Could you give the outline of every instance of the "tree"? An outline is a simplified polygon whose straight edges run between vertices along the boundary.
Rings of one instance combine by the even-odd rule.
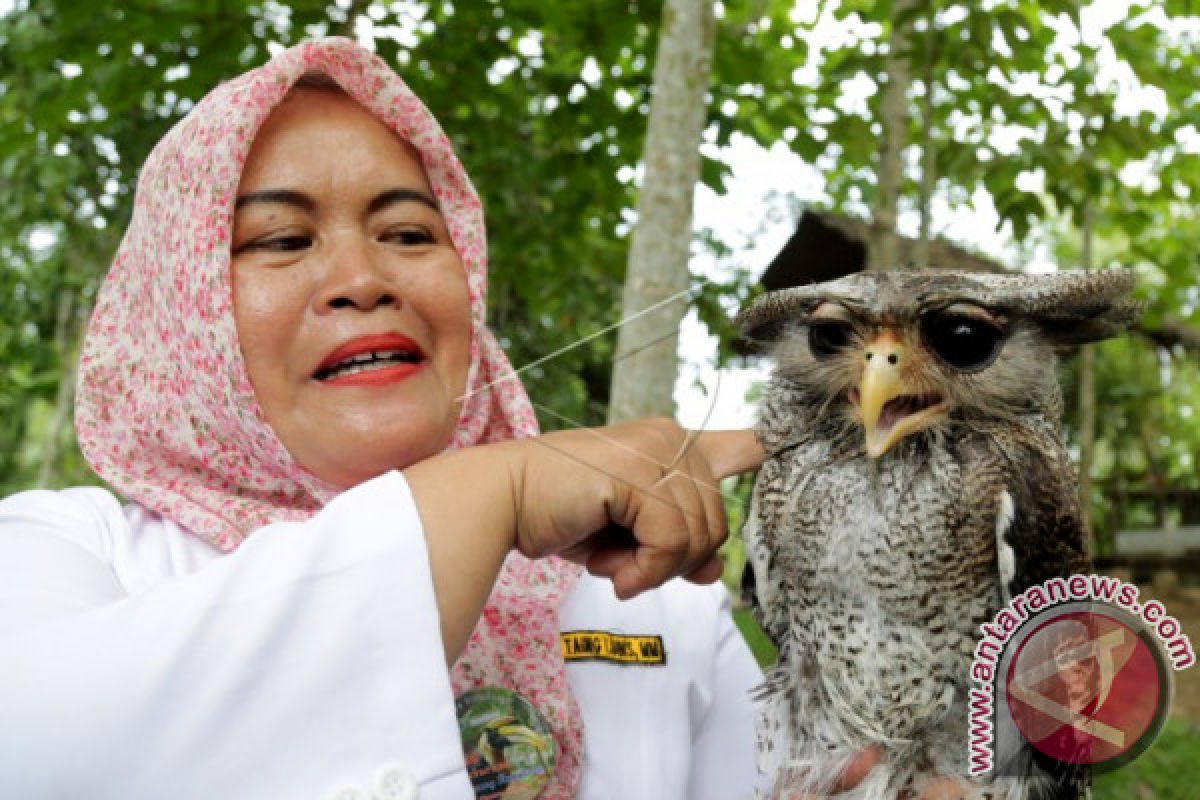
[[[885,74],[880,113],[882,133],[879,137],[879,151],[877,169],[877,187],[872,211],[873,237],[868,247],[868,270],[890,269],[897,266],[897,205],[902,190],[903,156],[909,128],[909,93],[912,77],[913,22],[918,4],[915,0],[895,0],[888,24],[890,31],[885,62]]]
[[[0,182],[7,200],[0,209],[0,414],[0,490],[11,491],[42,481],[57,486],[93,480],[73,444],[70,428],[72,388],[66,376],[95,291],[129,216],[137,170],[155,141],[211,86],[264,60],[271,49],[310,35],[353,31],[399,70],[451,135],[485,203],[489,225],[491,273],[489,308],[492,324],[535,400],[544,428],[604,422],[616,337],[594,335],[617,322],[633,209],[662,7],[660,0],[615,0],[566,6],[525,0],[453,4],[446,2],[342,3],[308,0],[257,5],[207,0],[97,4],[84,16],[57,0],[38,0],[0,16]],[[741,94],[758,73],[787,77],[786,57],[752,58],[769,32],[758,23],[783,18],[773,3],[767,16],[737,1],[725,8],[726,46],[715,54],[724,76],[712,84],[712,105],[737,102],[739,113],[716,120],[716,143],[726,143],[736,128],[730,120],[786,115],[786,91],[764,102]],[[728,329],[722,299],[744,289],[744,284],[728,288],[705,285],[693,293],[706,321]],[[719,187],[723,167],[705,157],[700,176]]]
[[[1062,266],[1080,266],[1082,250],[1097,252],[1094,264],[1129,263],[1095,242],[1125,241],[1137,249],[1151,311],[1141,329],[1156,341],[1187,344],[1197,303],[1185,299],[1181,283],[1194,287],[1194,257],[1177,259],[1179,234],[1169,235],[1169,226],[1194,217],[1188,200],[1196,192],[1194,157],[1181,152],[1178,137],[1196,123],[1194,83],[1179,76],[1197,73],[1195,47],[1187,38],[1169,36],[1170,19],[1133,6],[1090,40],[1081,33],[1098,29],[1094,9],[1059,2],[1035,3],[1013,0],[988,7],[941,0],[914,8],[902,1],[881,4],[844,0],[831,12],[848,32],[841,46],[823,46],[802,115],[816,123],[793,140],[798,153],[825,169],[831,206],[866,216],[869,209],[876,235],[872,265],[892,263],[886,248],[894,211],[920,217],[921,238],[929,236],[931,199],[953,207],[989,196],[1018,249],[1035,235],[1052,242],[1067,236],[1074,245],[1057,250]],[[1097,375],[1093,394],[1091,361],[1110,351],[1106,345],[1086,351],[1080,367],[1073,366],[1068,428],[1080,458],[1084,492],[1092,509],[1103,507],[1103,497],[1088,482],[1107,467],[1109,446],[1090,434],[1092,417],[1101,428],[1110,390]],[[1169,117],[1146,110],[1127,110],[1129,93],[1108,76],[1123,68],[1136,77],[1134,83],[1166,93]],[[1127,169],[1176,167],[1160,180],[1130,185]],[[881,143],[876,152],[862,146],[864,127]],[[824,31],[823,41],[837,41],[820,17],[809,24]],[[1164,388],[1156,378],[1141,397],[1159,397]],[[894,177],[902,163],[904,180]]]
[[[7,199],[0,211],[0,347],[6,374],[0,388],[0,487],[7,491],[37,484],[75,483],[92,479],[72,443],[70,429],[73,382],[70,377],[79,338],[99,280],[107,266],[129,213],[137,168],[159,136],[210,86],[253,63],[265,50],[266,40],[282,27],[326,19],[324,4],[310,3],[286,16],[252,7],[195,2],[101,6],[79,15],[77,8],[50,0],[19,7],[0,18],[0,179]]]
[[[213,84],[263,60],[271,49],[307,35],[351,30],[398,68],[451,135],[487,207],[491,261],[489,313],[547,428],[604,422],[617,337],[603,332],[620,319],[623,281],[629,257],[663,9],[661,0],[605,0],[577,5],[515,0],[462,3],[299,0],[248,5],[219,0],[95,4],[86,17],[58,0],[38,0],[0,18],[0,294],[0,484],[6,492],[38,482],[78,483],[89,476],[70,439],[70,381],[63,382],[98,279],[104,272],[129,213],[136,170],[157,138]],[[1098,53],[1066,36],[1080,25],[1078,3],[1010,0],[986,6],[937,0],[906,12],[904,2],[795,4],[789,0],[733,0],[713,5],[715,33],[702,128],[699,180],[720,192],[727,171],[718,149],[742,135],[768,147],[781,139],[826,176],[826,205],[865,218],[880,203],[879,158],[888,59],[905,58],[909,73],[899,185],[894,204],[902,230],[931,205],[965,207],[982,194],[992,199],[1014,243],[1011,259],[1036,238],[1058,248],[1060,264],[1079,263],[1077,199],[1091,196],[1096,263],[1129,262],[1139,271],[1150,308],[1142,329],[1155,349],[1126,357],[1106,344],[1098,350],[1096,481],[1146,479],[1131,431],[1147,419],[1182,439],[1159,449],[1162,475],[1186,475],[1187,451],[1198,439],[1189,397],[1176,380],[1165,387],[1149,364],[1157,358],[1175,375],[1190,375],[1182,346],[1200,340],[1194,282],[1195,199],[1200,173],[1187,143],[1197,128],[1197,59],[1189,41],[1165,41],[1153,9],[1134,9],[1104,32],[1104,41],[1141,82],[1167,92],[1170,116],[1117,113],[1111,86],[1092,86]],[[746,275],[721,287],[692,279],[691,303],[711,330],[723,333],[721,358],[729,357],[727,313],[746,295]],[[1087,183],[1084,154],[1105,178],[1101,186]],[[1148,178],[1130,185],[1126,172],[1141,165]],[[907,31],[908,47],[888,46],[896,30]],[[730,247],[703,234],[696,247]],[[1166,15],[1185,13],[1182,4],[1166,3]],[[1067,419],[1076,442],[1075,408]]]
[[[667,0],[664,7],[643,161],[645,176],[641,190],[625,281],[623,316],[627,321],[619,331],[608,417],[610,423],[657,415],[674,416],[674,382],[677,371],[677,332],[687,305],[685,294],[690,280],[688,265],[692,239],[692,203],[700,166],[699,146],[706,115],[705,97],[712,63],[715,29],[712,4],[693,0]]]

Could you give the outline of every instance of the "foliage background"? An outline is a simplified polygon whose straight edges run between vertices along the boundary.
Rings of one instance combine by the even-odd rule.
[[[396,66],[451,135],[486,204],[491,240],[493,322],[515,365],[527,364],[611,325],[618,316],[661,11],[661,0],[395,2],[182,0],[78,3],[65,0],[23,0],[0,7],[0,492],[95,481],[74,446],[71,418],[74,360],[92,299],[129,216],[138,167],[158,138],[211,86],[264,60],[272,50],[311,35],[354,34]],[[1097,410],[1088,495],[1100,553],[1110,552],[1115,530],[1195,523],[1176,492],[1196,489],[1200,431],[1200,291],[1197,284],[1195,196],[1200,187],[1200,19],[1188,0],[1071,2],[914,0],[730,0],[717,4],[718,25],[701,172],[704,185],[721,194],[738,147],[782,147],[822,176],[819,190],[763,197],[761,225],[792,224],[805,205],[867,218],[880,203],[880,140],[898,125],[905,143],[897,202],[901,232],[931,238],[947,227],[1009,265],[1125,265],[1135,270],[1149,310],[1141,333],[1098,346],[1093,390],[1084,393]],[[603,422],[616,337],[601,336],[523,373],[545,429]],[[718,265],[719,282],[695,280],[694,309],[718,339],[717,364],[736,367],[726,316],[753,288],[742,257],[762,227],[731,236],[697,230],[694,252]],[[1169,796],[1197,753],[1194,728],[1178,724],[1136,769],[1139,773],[1106,796]],[[885,114],[884,95],[892,85],[904,86],[901,119]],[[1079,403],[1071,401],[1066,425],[1073,446],[1081,444]],[[728,545],[729,580],[736,584],[741,562],[737,540]],[[1067,361],[1068,398],[1080,396],[1079,364]],[[998,231],[945,223],[964,215]],[[897,61],[908,73],[898,85]]]

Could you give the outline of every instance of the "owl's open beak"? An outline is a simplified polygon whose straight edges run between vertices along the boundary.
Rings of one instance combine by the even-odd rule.
[[[852,392],[852,401],[857,399],[864,424],[866,452],[870,458],[879,458],[903,438],[923,428],[944,415],[947,406],[940,396],[911,393],[903,378],[908,352],[893,329],[885,329],[865,348],[866,364],[857,393]]]

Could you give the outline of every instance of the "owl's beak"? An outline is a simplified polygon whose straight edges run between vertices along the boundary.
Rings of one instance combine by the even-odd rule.
[[[908,352],[893,329],[885,329],[865,348],[866,363],[857,394],[857,399],[864,424],[866,452],[870,458],[879,458],[906,436],[923,428],[944,415],[946,405],[939,396],[912,393],[903,378]]]

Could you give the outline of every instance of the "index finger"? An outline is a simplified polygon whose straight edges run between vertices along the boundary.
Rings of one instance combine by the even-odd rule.
[[[837,797],[843,792],[856,788],[866,776],[882,759],[882,752],[878,746],[872,746],[867,749],[859,752],[853,756],[829,790],[834,793],[826,800],[832,800]],[[799,793],[793,792],[785,796],[787,800],[823,800],[816,795],[809,793]]]
[[[717,480],[744,472],[760,468],[765,457],[765,453],[753,429],[701,431],[696,435],[695,446],[703,455],[709,464],[713,475]]]
[[[837,791],[847,791],[856,787],[865,777],[882,759],[882,752],[878,746],[872,746],[866,750],[859,752],[843,771],[837,783]]]

